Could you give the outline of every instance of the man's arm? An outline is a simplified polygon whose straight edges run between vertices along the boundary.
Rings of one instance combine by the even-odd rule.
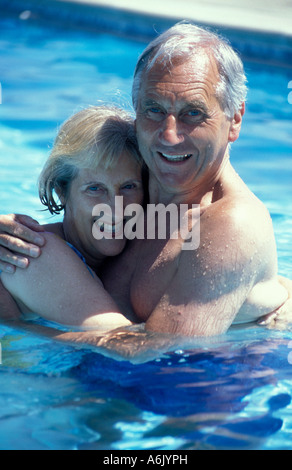
[[[43,229],[36,221],[29,217],[24,215],[0,215],[0,270],[9,273],[15,272],[16,267],[23,268],[28,268],[30,258],[37,258],[41,252],[40,248],[45,244],[45,240],[42,235]]]
[[[283,286],[286,290],[288,294],[288,298],[286,302],[279,308],[269,314],[262,317],[257,321],[258,325],[266,327],[269,329],[284,330],[290,327],[291,330],[292,318],[292,280],[279,276],[278,277],[279,284]]]
[[[171,335],[166,335],[145,331],[144,324],[115,328],[106,332],[99,331],[71,332],[64,332],[54,328],[20,320],[16,320],[12,322],[6,321],[2,322],[6,325],[37,336],[49,338],[55,341],[68,344],[78,348],[87,348],[103,355],[119,361],[128,361],[134,364],[141,364],[159,358],[164,354],[179,349],[192,347],[191,343],[180,337],[175,337]]]

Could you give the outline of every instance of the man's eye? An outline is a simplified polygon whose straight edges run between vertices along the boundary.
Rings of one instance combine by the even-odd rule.
[[[155,121],[159,121],[164,119],[164,113],[162,109],[158,107],[154,106],[150,106],[152,107],[147,108],[146,113],[147,117]]]
[[[188,111],[184,114],[182,119],[187,123],[189,123],[189,124],[202,122],[206,117],[205,113],[201,110],[197,109],[193,109]]]
[[[186,114],[192,117],[201,115],[201,111],[197,110],[191,110]]]

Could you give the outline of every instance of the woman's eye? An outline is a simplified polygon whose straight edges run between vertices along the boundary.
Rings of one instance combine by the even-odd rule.
[[[88,187],[88,191],[93,192],[97,192],[101,190],[101,187],[96,185],[97,186],[92,186]]]
[[[124,186],[123,187],[122,189],[125,190],[129,190],[137,188],[135,187],[137,186],[133,183],[130,183]]]

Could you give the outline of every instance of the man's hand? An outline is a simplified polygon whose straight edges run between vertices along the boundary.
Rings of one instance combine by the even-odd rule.
[[[269,329],[284,330],[291,329],[292,323],[292,281],[288,279],[278,275],[278,279],[281,285],[285,287],[288,293],[288,298],[284,304],[279,308],[275,311],[260,318],[257,323],[261,326],[263,326]]]
[[[28,216],[15,214],[10,215],[0,215],[0,270],[1,270],[7,273],[14,273],[17,266],[24,269],[28,267],[30,257],[35,258],[39,257],[41,253],[40,247],[42,247],[45,243],[45,239],[40,235],[44,230],[35,220]]]

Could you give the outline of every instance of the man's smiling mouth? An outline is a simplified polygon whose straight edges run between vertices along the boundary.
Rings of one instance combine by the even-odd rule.
[[[164,153],[158,152],[158,153],[161,157],[169,162],[173,163],[186,161],[192,157],[192,154],[173,155],[169,155]]]

